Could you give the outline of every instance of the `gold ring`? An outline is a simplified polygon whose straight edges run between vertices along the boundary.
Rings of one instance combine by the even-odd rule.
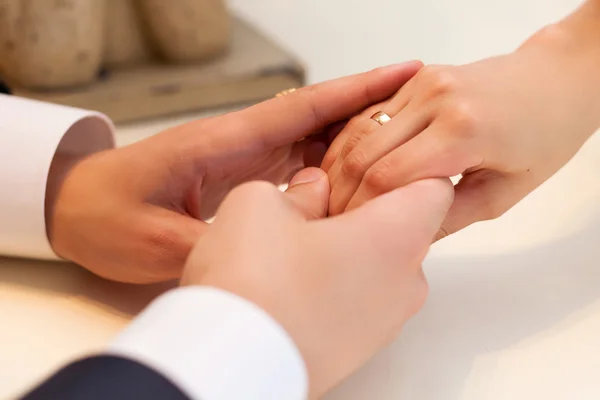
[[[371,119],[375,121],[381,125],[383,125],[388,122],[391,121],[391,117],[384,112],[382,111],[380,111],[371,116]]]
[[[289,88],[291,89],[284,90],[276,94],[275,97],[282,97],[294,92],[298,89],[295,88]]]

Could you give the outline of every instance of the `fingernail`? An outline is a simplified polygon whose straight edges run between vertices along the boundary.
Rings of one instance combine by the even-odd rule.
[[[400,63],[389,65],[387,68],[391,70],[403,70],[407,68],[412,66],[416,68],[420,68],[424,65],[421,61],[415,60],[410,60],[412,61],[408,61]]]
[[[291,180],[288,187],[293,187],[298,185],[316,182],[320,180],[325,176],[325,172],[318,168],[307,168],[298,172]]]

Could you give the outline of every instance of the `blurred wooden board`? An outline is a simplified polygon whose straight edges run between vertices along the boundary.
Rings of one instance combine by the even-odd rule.
[[[304,70],[301,64],[293,57],[263,36],[241,19],[236,19],[234,24],[231,48],[226,55],[201,65],[178,66],[155,64],[124,70],[110,71],[106,77],[88,87],[63,92],[36,92],[12,88],[15,95],[103,112],[117,122],[123,122],[184,112],[258,101],[265,99],[284,89],[301,86],[304,82]]]

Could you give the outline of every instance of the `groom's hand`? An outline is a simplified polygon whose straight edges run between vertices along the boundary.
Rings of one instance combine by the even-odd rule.
[[[179,277],[190,250],[206,228],[203,218],[210,216],[232,187],[249,180],[266,180],[276,184],[285,181],[306,165],[305,159],[319,144],[310,140],[300,140],[319,132],[334,122],[346,120],[369,106],[390,97],[422,67],[420,62],[410,62],[303,88],[287,96],[273,99],[241,111],[213,118],[195,121],[168,130],[131,146],[97,154],[80,161],[68,171],[48,207],[49,236],[54,250],[61,256],[84,266],[95,273],[109,279],[137,283],[161,281]]]

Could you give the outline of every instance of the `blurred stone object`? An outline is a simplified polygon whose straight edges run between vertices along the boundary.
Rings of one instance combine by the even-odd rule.
[[[230,36],[230,20],[224,0],[177,0],[173,1],[155,0],[139,0],[140,9],[147,23],[151,37],[164,59],[176,63],[191,63],[205,60],[222,52],[226,49]]]
[[[45,89],[86,84],[94,80],[102,62],[104,42],[104,26],[105,0],[0,0],[0,72],[9,85]]]
[[[136,0],[107,0],[106,27],[106,38],[105,63],[106,67],[125,67],[138,65],[153,59],[152,48],[145,34],[145,24],[138,10],[137,4]]]
[[[154,50],[168,63],[176,64],[201,62],[227,51],[230,39],[230,20],[224,0],[0,0],[0,72],[10,86],[32,89],[59,89],[80,86],[93,83],[102,67],[120,68],[152,63]]]
[[[231,39],[226,53],[207,62],[188,64],[162,63],[155,60],[135,66],[124,68],[102,68],[96,83],[74,90],[37,91],[21,87],[12,87],[13,93],[18,96],[75,107],[97,110],[104,113],[117,123],[133,121],[207,109],[236,106],[264,100],[283,90],[304,85],[304,67],[298,59],[243,20],[233,16],[231,26]]]

